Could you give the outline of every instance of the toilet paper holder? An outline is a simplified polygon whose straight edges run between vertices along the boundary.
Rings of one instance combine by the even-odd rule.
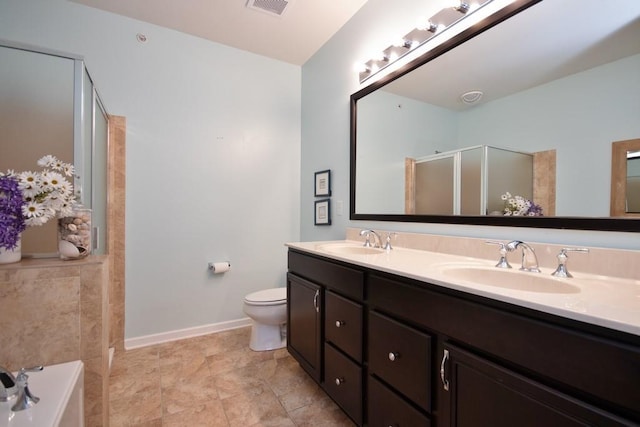
[[[227,261],[223,261],[225,262],[209,262],[208,264],[208,268],[212,273],[217,274],[224,273],[230,270],[231,264]]]

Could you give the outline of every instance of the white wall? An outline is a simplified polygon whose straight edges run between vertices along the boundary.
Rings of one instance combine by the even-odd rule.
[[[386,0],[369,0],[351,20],[302,67],[302,149],[301,240],[324,240],[332,238],[343,238],[346,227],[368,227],[415,232],[497,239],[511,239],[515,238],[537,242],[636,249],[640,247],[638,233],[601,232],[500,227],[471,226],[360,221],[349,221],[348,216],[349,184],[349,96],[361,88],[357,80],[357,73],[353,69],[354,63],[371,57],[372,52],[385,46],[399,34],[403,34],[414,25],[417,15],[430,16],[438,9],[436,3],[417,0],[397,0],[391,8]],[[333,201],[345,200],[345,213],[341,216],[333,213],[333,225],[329,227],[313,226],[313,195],[312,186],[313,172],[328,168],[332,169]]]
[[[130,338],[242,318],[242,298],[251,291],[284,285],[286,266],[285,242],[299,240],[301,69],[295,66],[63,0],[1,0],[0,5],[0,38],[83,55],[109,113],[127,117],[126,260],[126,338]],[[207,270],[207,261],[230,260],[233,269],[225,275],[211,276]],[[148,38],[146,45],[136,41],[136,33],[144,33]]]

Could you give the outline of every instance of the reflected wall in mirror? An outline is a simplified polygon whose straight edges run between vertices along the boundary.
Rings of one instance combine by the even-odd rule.
[[[612,143],[611,208],[611,216],[630,217],[640,217],[640,139],[621,141]]]
[[[610,218],[610,141],[640,137],[640,9],[640,2],[633,0],[605,2],[519,0],[509,11],[480,23],[475,36],[466,41],[470,33],[449,41],[444,53],[428,53],[417,63],[408,65],[404,71],[391,75],[352,95],[351,219],[435,222],[599,229],[640,229],[635,221],[618,221]],[[545,218],[490,218],[479,215],[405,215],[405,160],[477,145],[489,145],[526,153],[555,152],[555,175],[547,180],[555,185],[542,206]],[[470,91],[483,91],[480,101],[470,104],[462,101],[461,95]],[[507,183],[497,193],[511,191]]]

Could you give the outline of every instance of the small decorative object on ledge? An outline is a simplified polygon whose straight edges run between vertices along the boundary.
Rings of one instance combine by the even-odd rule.
[[[92,243],[91,236],[92,232],[91,223],[91,210],[83,207],[77,204],[73,209],[71,216],[64,217],[58,219],[58,230],[59,238],[58,249],[60,253],[60,258],[64,260],[71,260],[84,258],[91,253]]]
[[[542,207],[536,204],[530,200],[518,195],[514,196],[507,192],[500,197],[504,202],[503,216],[543,216],[542,211]]]

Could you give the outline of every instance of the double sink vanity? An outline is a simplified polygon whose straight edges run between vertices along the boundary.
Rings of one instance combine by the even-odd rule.
[[[486,247],[496,257],[459,255],[445,250],[410,249],[399,245],[390,250],[363,246],[364,240],[348,234],[345,241],[288,243],[288,351],[358,426],[512,426],[637,425],[640,421],[640,283],[633,274],[617,277],[580,271],[580,257],[599,256],[598,252],[572,255],[567,267],[574,277],[553,277],[551,249],[532,244],[544,260],[539,273],[520,271],[520,250],[508,256],[513,268],[496,268],[500,254],[493,247]]]

